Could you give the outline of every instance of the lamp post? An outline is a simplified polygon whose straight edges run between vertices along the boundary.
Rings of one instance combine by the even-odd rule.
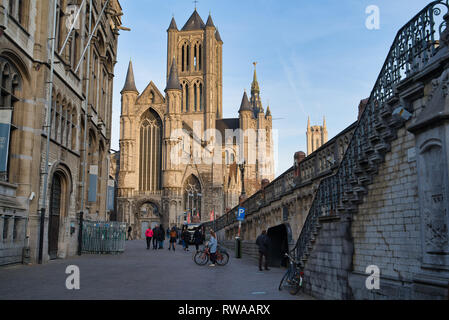
[[[239,205],[241,206],[244,201],[246,198],[246,193],[244,183],[244,174],[246,162],[244,158],[243,160],[244,161],[239,164],[239,168],[241,173],[242,185],[242,189],[241,194],[239,198]],[[241,241],[240,237],[241,231],[241,225],[242,223],[240,219],[239,221],[238,234],[235,239],[236,258],[241,258],[242,254],[241,253]]]

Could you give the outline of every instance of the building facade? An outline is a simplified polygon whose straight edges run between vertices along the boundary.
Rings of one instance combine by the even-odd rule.
[[[2,131],[0,195],[0,264],[45,261],[56,258],[63,258],[76,253],[80,210],[85,212],[85,219],[107,220],[106,202],[111,125],[113,79],[117,53],[118,32],[121,25],[121,7],[117,0],[108,1],[103,15],[99,16],[106,2],[97,0],[84,2],[77,0],[33,1],[0,0],[0,86],[2,91],[0,105]],[[89,50],[84,51],[89,40],[89,28],[94,32]],[[98,21],[98,29],[93,29]],[[75,18],[80,8],[80,14]]]
[[[323,117],[323,125],[321,126],[317,125],[315,126],[311,126],[310,123],[310,117],[308,120],[306,135],[307,139],[307,155],[310,155],[328,141],[328,134],[325,117],[324,119]]]
[[[167,83],[164,94],[151,81],[141,94],[136,88],[131,61],[123,90],[120,130],[120,165],[118,199],[118,218],[134,226],[135,236],[139,238],[148,225],[161,223],[166,227],[194,221],[208,221],[214,216],[218,216],[238,203],[242,185],[238,164],[245,162],[244,186],[247,193],[251,194],[258,190],[263,179],[273,179],[274,173],[272,135],[272,119],[269,107],[265,113],[260,98],[260,90],[255,69],[250,98],[244,92],[238,118],[222,119],[222,50],[223,42],[210,14],[205,24],[196,9],[180,31],[173,17],[168,29],[167,72]],[[259,161],[259,154],[263,155],[264,161]]]

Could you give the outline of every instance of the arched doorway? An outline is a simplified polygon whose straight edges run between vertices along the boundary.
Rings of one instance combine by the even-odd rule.
[[[159,211],[158,206],[151,202],[144,202],[140,207],[139,211],[140,229],[140,235],[141,239],[145,239],[145,231],[150,227],[153,229],[156,225],[160,225],[162,221],[161,220],[161,216]]]
[[[271,245],[268,252],[269,264],[272,267],[282,267],[280,266],[286,267],[288,262],[285,256],[289,249],[288,244],[289,242],[289,238],[287,226],[283,224],[272,228],[268,229],[267,234],[271,241]]]
[[[62,202],[63,194],[62,196],[63,178],[60,173],[55,173],[53,177],[51,188],[50,199],[49,215],[48,236],[48,252],[51,259],[56,259],[58,253],[59,231]]]

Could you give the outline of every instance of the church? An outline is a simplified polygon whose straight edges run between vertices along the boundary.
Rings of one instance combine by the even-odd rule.
[[[238,118],[223,118],[223,67],[222,52],[223,42],[210,14],[205,24],[196,9],[180,31],[173,16],[168,31],[166,87],[162,93],[151,80],[142,93],[137,90],[134,79],[133,67],[130,61],[124,87],[121,92],[120,147],[117,204],[117,219],[131,225],[135,238],[142,238],[147,227],[162,223],[164,228],[190,223],[205,222],[217,218],[238,204],[242,191],[249,197],[260,189],[262,185],[274,179],[274,151],[272,133],[272,116],[268,105],[265,111],[261,101],[256,69],[254,71],[250,97],[244,91]]]

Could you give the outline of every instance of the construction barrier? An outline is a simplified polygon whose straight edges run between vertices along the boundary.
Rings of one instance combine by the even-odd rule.
[[[107,254],[116,254],[124,252],[126,236],[126,230],[127,228],[126,223],[120,222],[101,222],[83,221],[82,242],[82,253]]]

